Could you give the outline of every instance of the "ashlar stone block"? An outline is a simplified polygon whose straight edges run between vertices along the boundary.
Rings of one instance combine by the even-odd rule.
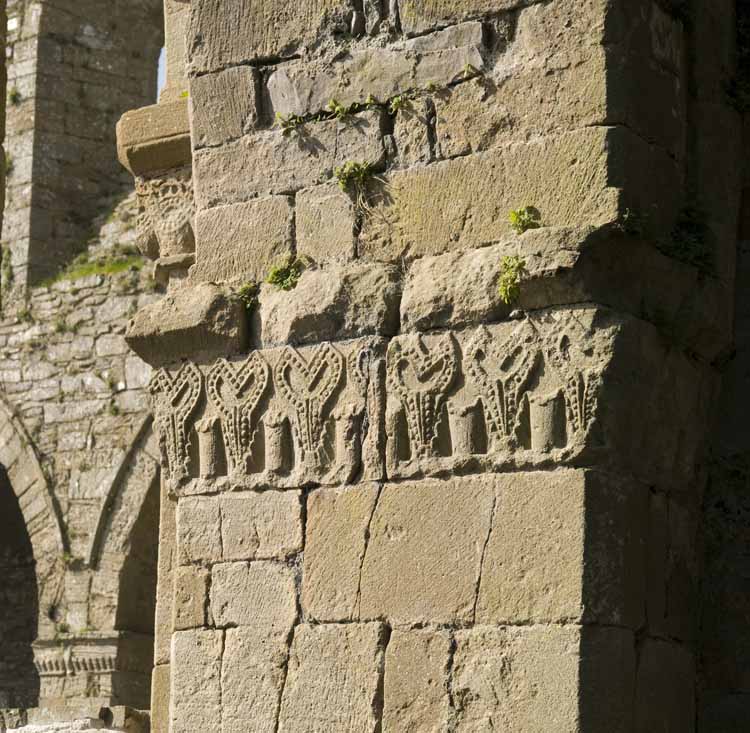
[[[620,194],[609,186],[607,167],[607,134],[605,128],[595,128],[513,145],[472,156],[391,173],[382,192],[374,185],[370,196],[373,213],[364,220],[359,242],[359,256],[388,261],[412,260],[425,255],[477,247],[497,241],[510,231],[507,212],[519,206],[518,201],[533,201],[548,226],[603,224],[618,218]],[[547,185],[553,179],[556,186]]]
[[[221,560],[222,555],[219,504],[217,499],[212,497],[186,497],[179,500],[177,510],[177,538],[179,565],[185,565],[195,563],[204,564]]]
[[[172,638],[171,687],[172,733],[193,733],[197,730],[215,730],[216,722],[221,719],[221,662],[224,631],[212,630],[175,631]]]
[[[227,630],[222,666],[222,694],[221,733],[245,733],[249,730],[274,731],[279,708],[281,692],[284,685],[288,649],[285,635],[277,633],[269,634],[265,630],[246,626]]]
[[[193,565],[177,567],[175,575],[174,585],[173,628],[177,630],[183,630],[205,626],[207,621],[206,614],[209,580],[210,576],[208,570]]]
[[[451,685],[455,710],[455,730],[459,733],[499,730],[509,733],[575,733],[584,730],[626,733],[632,729],[632,702],[635,674],[634,636],[623,629],[592,629],[574,626],[540,626],[505,628],[478,626],[472,629],[456,632],[456,649],[453,662]]]
[[[322,489],[312,492],[307,499],[307,525],[301,600],[302,607],[308,618],[323,621],[348,620],[357,618],[358,611],[362,564],[367,543],[369,527],[380,489],[376,484],[361,484],[354,487]]]
[[[196,263],[191,269],[191,280],[200,281],[243,283],[249,281],[262,282],[273,265],[285,259],[292,252],[293,209],[291,199],[283,196],[273,196],[238,204],[222,206],[199,212],[196,218],[197,239],[196,250]]]
[[[254,128],[258,121],[258,105],[259,77],[256,69],[247,66],[243,66],[197,77],[191,80],[190,110],[192,126],[192,139],[194,148],[219,145],[240,137]]]
[[[368,48],[354,50],[337,64],[322,64],[306,60],[281,66],[270,75],[267,85],[269,102],[273,112],[284,116],[313,114],[325,109],[330,99],[334,99],[345,105],[364,103],[371,96],[382,103],[408,90],[443,87],[461,78],[468,66],[481,71],[485,66],[482,52],[484,35],[481,23],[462,24],[425,37],[393,44],[385,48]]]
[[[267,561],[220,563],[212,568],[210,607],[214,623],[218,626],[252,626],[254,630],[267,636],[278,635],[285,637],[291,630],[297,618],[297,602],[294,572],[288,565]]]
[[[353,733],[374,733],[381,727],[375,712],[382,673],[384,648],[386,639],[385,627],[379,623],[363,624],[327,625],[316,626],[303,624],[296,627],[291,649],[278,726],[279,733],[327,733],[333,731],[345,731]]]
[[[448,729],[451,711],[448,689],[448,671],[452,639],[450,632],[444,630],[415,629],[407,631],[393,631],[388,644],[385,661],[383,726],[385,732],[418,733],[425,731],[440,731]]]
[[[229,66],[292,56],[312,42],[336,31],[348,31],[352,8],[346,0],[309,0],[291,5],[283,0],[203,0],[193,7],[187,33],[188,61],[190,71],[195,74]]]
[[[394,335],[398,330],[398,311],[401,289],[399,271],[394,267],[355,262],[346,264],[330,264],[324,269],[309,269],[302,274],[296,287],[289,293],[267,283],[261,287],[257,320],[260,326],[260,341],[263,348],[288,343],[302,344],[367,336],[381,336]]]
[[[385,485],[370,525],[370,538],[362,568],[360,619],[386,618],[392,625],[426,623],[467,623],[473,620],[477,581],[480,576],[483,546],[489,532],[495,498],[494,482],[483,479],[443,481],[434,480]]]
[[[300,492],[290,491],[282,492],[266,491],[261,493],[246,492],[221,496],[219,500],[221,513],[222,556],[224,560],[251,560],[272,559],[283,560],[301,551],[303,543]]]
[[[298,254],[320,264],[330,261],[349,261],[355,258],[355,213],[352,198],[335,183],[331,183],[302,190],[297,193],[295,209],[295,226]]]

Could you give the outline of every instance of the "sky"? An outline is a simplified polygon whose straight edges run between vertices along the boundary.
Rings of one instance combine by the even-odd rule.
[[[162,48],[158,64],[158,92],[160,92],[164,86],[166,81],[166,56],[164,48]],[[158,100],[158,93],[157,98]]]

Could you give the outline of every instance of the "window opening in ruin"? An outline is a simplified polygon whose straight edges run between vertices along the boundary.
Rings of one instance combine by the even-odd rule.
[[[166,84],[166,48],[163,47],[159,56],[157,78],[157,100],[159,95]]]
[[[0,516],[2,523],[0,534],[0,708],[14,708],[34,706],[37,702],[39,693],[39,677],[34,664],[32,644],[37,635],[38,619],[38,597],[33,550],[22,513],[4,467],[0,466]]]

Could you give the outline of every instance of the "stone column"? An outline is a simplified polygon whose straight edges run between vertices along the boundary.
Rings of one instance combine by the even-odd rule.
[[[290,14],[286,3],[194,2],[186,35],[195,208],[195,264],[167,298],[140,311],[129,325],[129,345],[158,369],[150,386],[168,490],[177,500],[177,563],[174,581],[174,629],[171,642],[170,731],[477,731],[622,733],[695,730],[695,538],[707,437],[719,376],[713,365],[730,340],[732,246],[723,220],[695,228],[698,191],[710,202],[717,191],[701,157],[721,140],[737,142],[738,116],[719,98],[700,147],[687,134],[696,111],[687,80],[706,70],[690,55],[684,17],[652,0],[552,2],[506,11],[485,2],[305,0]],[[724,187],[727,222],[736,221],[738,187]]]

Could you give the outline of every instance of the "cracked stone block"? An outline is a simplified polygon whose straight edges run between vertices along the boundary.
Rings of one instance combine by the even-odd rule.
[[[346,120],[329,120],[306,123],[287,136],[279,129],[258,131],[217,148],[208,148],[196,151],[193,159],[196,203],[199,210],[219,205],[235,203],[263,194],[289,194],[333,178],[335,168],[349,161],[369,162],[376,167],[384,157],[381,137],[382,111],[367,111]],[[202,235],[198,230],[198,261],[200,261],[200,242]]]
[[[175,575],[174,605],[173,610],[173,630],[183,630],[205,626],[207,621],[206,616],[206,610],[210,575],[208,570],[194,566],[185,566],[177,568]]]
[[[217,721],[221,720],[221,662],[223,646],[223,632],[214,630],[175,631],[172,638],[172,680],[171,697],[172,733],[193,733],[197,730],[214,730]]]
[[[387,647],[385,661],[383,731],[398,731],[402,733],[421,733],[425,731],[440,731],[448,729],[451,716],[450,701],[448,691],[448,670],[451,652],[451,633],[446,630],[431,630],[414,629],[406,631],[393,631]]]
[[[257,313],[260,324],[260,341],[263,348],[287,343],[302,344],[354,338],[373,335],[394,335],[398,330],[398,312],[401,289],[399,273],[396,268],[354,262],[346,264],[330,264],[324,269],[309,269],[303,272],[296,287],[290,293],[265,283],[261,288]]]
[[[303,624],[296,627],[290,653],[286,683],[284,687],[278,726],[278,733],[329,733],[333,731],[345,731],[353,733],[375,733],[381,728],[377,709],[383,666],[384,649],[386,641],[386,628],[380,623],[365,624],[325,625],[316,626]]]
[[[480,574],[483,549],[490,527],[495,501],[496,479],[484,476],[388,484],[383,489],[370,524],[370,537],[362,567],[360,619],[385,618],[393,625],[425,623],[467,623],[473,620],[477,585]]]
[[[268,634],[265,630],[251,627],[241,627],[227,630],[222,666],[222,696],[221,733],[247,733],[249,721],[252,721],[252,730],[274,731],[280,703],[281,692],[284,686],[288,649],[286,635],[279,633]]]
[[[358,614],[361,569],[366,547],[368,530],[380,489],[376,484],[359,485],[354,487],[315,490],[308,495],[306,534],[301,599],[302,607],[309,618],[321,621],[351,620],[357,618]]]
[[[549,472],[530,472],[388,484],[378,493],[377,485],[315,491],[308,497],[307,530],[302,587],[302,606],[309,619],[328,621],[386,619],[395,626],[425,623],[562,623],[573,620],[604,623],[637,628],[642,624],[645,604],[645,580],[642,573],[646,555],[647,487],[591,471],[560,469]]]
[[[244,66],[227,69],[217,73],[196,77],[190,83],[190,102],[193,142],[195,148],[219,145],[242,136],[256,127],[258,120],[258,100],[259,78],[258,71],[251,67]]]
[[[297,596],[294,570],[286,565],[269,561],[220,563],[212,568],[210,596],[210,606],[212,618],[217,626],[252,626],[254,630],[270,635],[277,634],[284,636],[290,632],[297,618]]]
[[[487,542],[476,608],[476,622],[482,624],[544,623],[583,620],[639,628],[644,621],[645,585],[642,569],[645,564],[648,487],[598,473],[563,469],[551,472],[519,473],[499,478],[493,525]]]
[[[220,511],[218,499],[211,497],[186,497],[178,500],[177,515],[177,541],[180,566],[192,563],[205,563],[222,560],[220,520]]]
[[[230,282],[239,283],[263,281],[273,265],[285,259],[292,251],[292,236],[294,212],[291,199],[283,196],[274,196],[244,203],[222,206],[199,212],[196,218],[197,243],[196,248],[196,262],[190,270],[190,278],[195,281]]]
[[[283,492],[268,491],[260,493],[252,492],[228,495],[220,497],[221,518],[222,556],[224,560],[236,560],[285,559],[301,551],[303,546],[300,492],[290,491]]]
[[[312,114],[325,110],[330,100],[335,99],[343,105],[366,102],[370,96],[383,103],[403,92],[435,86],[445,86],[460,78],[468,65],[479,70],[485,68],[482,53],[484,35],[481,23],[462,24],[425,37],[393,44],[385,48],[354,49],[337,64],[324,64],[308,60],[282,65],[271,74],[267,83],[268,99],[272,112],[283,116]]]
[[[295,230],[297,242],[297,252],[299,256],[309,258],[319,265],[330,261],[349,261],[355,258],[355,214],[352,198],[340,189],[337,183],[330,183],[301,190],[297,193],[295,208]]]
[[[187,32],[188,62],[190,71],[194,74],[234,65],[292,56],[317,40],[334,33],[347,31],[351,9],[348,0],[310,0],[291,6],[280,0],[206,0],[197,6],[191,16]]]

